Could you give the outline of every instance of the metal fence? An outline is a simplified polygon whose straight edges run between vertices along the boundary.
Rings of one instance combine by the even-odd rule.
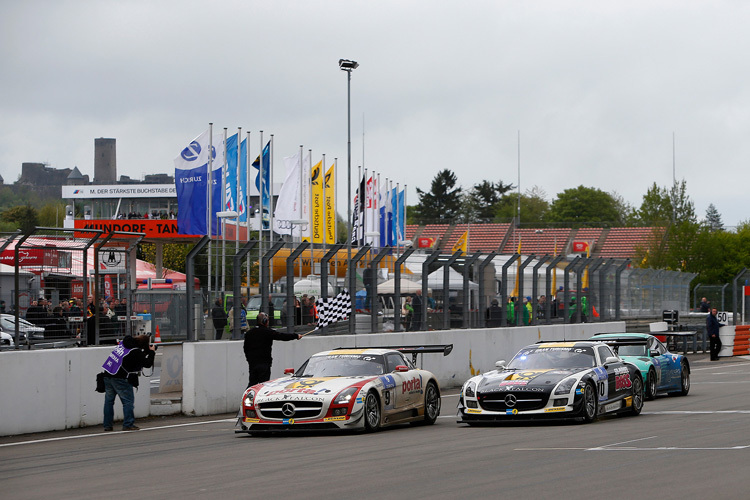
[[[10,334],[15,346],[55,347],[62,345],[91,345],[120,338],[132,328],[132,316],[127,305],[135,288],[135,250],[143,235],[139,233],[113,232],[107,233],[97,230],[36,227],[30,234],[13,233],[0,240],[0,254],[11,256],[14,272],[0,272],[0,296],[5,303],[6,314],[0,322],[0,328]],[[119,306],[123,298],[127,307],[115,311],[115,302]]]
[[[143,234],[39,228],[31,235],[9,234],[0,239],[0,247],[12,248],[16,254],[12,285],[0,273],[0,298],[19,318],[28,317],[29,308],[41,295],[55,306],[73,302],[78,311],[64,310],[65,329],[45,326],[44,342],[69,339],[81,345],[115,341],[127,333],[142,332],[160,335],[162,341],[242,338],[240,309],[231,307],[244,296],[250,327],[259,310],[271,314],[273,328],[304,334],[315,329],[314,298],[331,298],[346,289],[351,295],[353,314],[347,319],[313,332],[317,335],[418,330],[432,330],[609,321],[634,318],[660,320],[664,310],[690,311],[690,284],[695,274],[663,270],[631,268],[628,261],[598,258],[486,253],[425,253],[409,248],[350,248],[281,241],[218,242],[205,237],[193,245],[186,259],[186,283],[181,286],[160,286],[158,278],[144,283],[135,281],[135,249]],[[220,310],[231,316],[233,326],[215,330],[210,312],[218,299]],[[112,298],[120,301],[121,314],[102,314],[104,303]],[[95,264],[91,273],[84,272],[92,259]],[[87,313],[90,295],[93,312]],[[734,281],[742,281],[744,270]]]

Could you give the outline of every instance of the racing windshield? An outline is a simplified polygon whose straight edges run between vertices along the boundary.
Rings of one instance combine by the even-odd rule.
[[[315,356],[309,359],[298,371],[296,376],[301,377],[314,377],[318,378],[325,377],[354,376],[367,376],[380,375],[385,373],[384,362],[384,357],[380,355],[354,354],[331,354],[323,356]]]
[[[648,356],[647,347],[646,345],[621,345],[616,347],[616,351],[619,356],[637,356],[641,357]]]
[[[576,368],[590,368],[596,366],[593,349],[590,347],[541,347],[522,349],[511,361],[506,368],[511,369],[518,369],[522,370],[543,369]]]

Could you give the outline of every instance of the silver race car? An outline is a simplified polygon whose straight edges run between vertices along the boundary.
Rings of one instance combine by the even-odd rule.
[[[295,373],[291,368],[285,371],[287,376],[250,387],[243,394],[237,432],[252,434],[256,432],[325,429],[345,429],[375,431],[381,427],[404,423],[417,423],[434,424],[440,412],[440,390],[436,377],[429,371],[416,368],[417,354],[432,353],[450,354],[453,345],[374,348],[341,348],[312,355]],[[410,360],[405,354],[413,355]]]

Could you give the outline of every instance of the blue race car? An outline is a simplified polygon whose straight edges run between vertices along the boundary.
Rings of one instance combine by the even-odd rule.
[[[645,389],[646,399],[653,400],[657,394],[670,394],[686,396],[690,388],[690,367],[688,359],[683,355],[669,352],[662,342],[652,335],[644,333],[607,333],[596,335],[590,339],[609,344],[621,358],[637,366],[642,373]]]

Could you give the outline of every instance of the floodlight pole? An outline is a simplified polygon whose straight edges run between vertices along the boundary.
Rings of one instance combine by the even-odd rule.
[[[348,282],[352,284],[351,273],[354,272],[351,265],[352,239],[352,208],[351,185],[351,91],[351,72],[358,67],[358,63],[355,61],[339,59],[339,68],[347,73],[347,133],[348,137],[347,148],[347,198],[348,214],[347,225],[348,229],[347,246],[347,270]],[[349,290],[353,304],[355,300],[355,290]]]

